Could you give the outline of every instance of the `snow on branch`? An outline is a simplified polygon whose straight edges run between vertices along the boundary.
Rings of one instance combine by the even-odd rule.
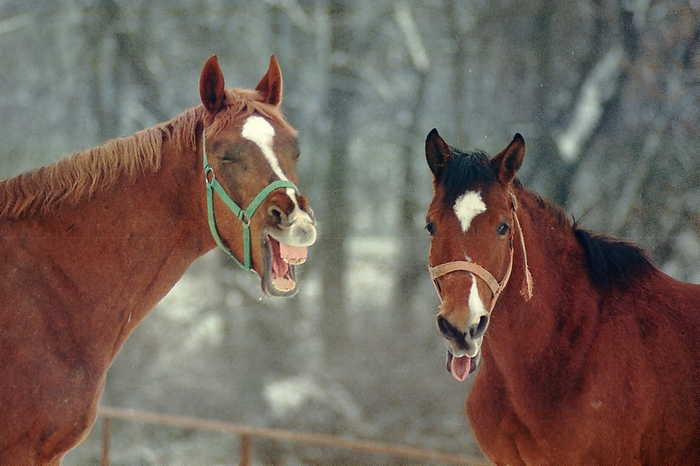
[[[34,20],[34,14],[22,14],[8,19],[0,20],[0,34],[8,33],[25,26],[32,24]]]
[[[598,125],[603,114],[603,106],[616,92],[624,54],[623,49],[619,46],[614,46],[594,68],[583,84],[574,112],[572,119],[565,131],[554,137],[562,159],[567,162],[576,162],[580,154],[582,147],[590,137]]]
[[[413,65],[419,73],[425,73],[428,71],[430,64],[428,56],[423,43],[422,38],[417,26],[411,9],[405,2],[401,1],[394,4],[394,12],[397,23],[405,39],[406,43]]]

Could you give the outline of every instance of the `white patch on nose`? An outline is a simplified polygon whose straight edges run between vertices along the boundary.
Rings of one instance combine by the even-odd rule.
[[[465,330],[469,336],[470,333],[469,327],[478,326],[482,317],[488,315],[478,292],[477,279],[472,273],[472,284],[470,290],[468,301],[468,305],[470,313],[470,326]],[[465,355],[472,358],[478,355],[483,339],[483,334],[474,340],[465,353]]]
[[[480,193],[473,191],[468,191],[456,199],[453,209],[461,225],[463,232],[466,232],[470,226],[472,221],[477,215],[486,211],[486,207],[481,197]]]
[[[484,305],[478,292],[477,281],[476,277],[472,273],[472,284],[470,290],[468,301],[468,305],[470,310],[472,323],[478,323],[481,317],[487,314]]]

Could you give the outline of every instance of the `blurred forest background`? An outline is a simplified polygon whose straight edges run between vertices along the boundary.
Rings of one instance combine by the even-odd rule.
[[[260,0],[138,0],[0,0],[0,179],[169,119],[198,103],[198,77],[207,57],[217,53],[229,87],[253,87],[264,73],[271,53],[278,57],[285,79],[284,111],[301,136],[300,183],[319,219],[319,238],[301,272],[301,293],[289,300],[262,298],[257,277],[243,272],[216,250],[201,259],[132,335],[110,370],[102,404],[255,425],[305,430],[426,447],[466,455],[480,455],[463,410],[470,383],[457,383],[444,369],[444,349],[433,320],[439,303],[425,268],[429,241],[422,224],[432,188],[423,150],[424,137],[435,126],[452,146],[498,152],[520,131],[529,147],[520,177],[525,185],[559,204],[586,227],[636,241],[648,249],[658,266],[677,278],[700,283],[700,0]],[[238,441],[227,436],[114,422],[112,464],[236,464]],[[407,464],[380,457],[255,441],[256,464]],[[100,422],[87,440],[65,458],[65,465],[95,464],[100,460]]]

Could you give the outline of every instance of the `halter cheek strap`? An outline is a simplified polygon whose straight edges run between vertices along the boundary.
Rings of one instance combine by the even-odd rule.
[[[250,224],[252,217],[258,208],[273,191],[280,188],[289,188],[298,192],[297,187],[291,182],[287,180],[275,180],[258,193],[246,209],[241,208],[228,194],[217,180],[213,169],[208,163],[205,136],[203,131],[202,136],[202,154],[205,182],[207,189],[207,199],[208,221],[211,233],[218,246],[241,267],[246,270],[252,270],[250,228]],[[218,232],[216,225],[214,209],[214,192],[218,195],[230,211],[240,220],[243,230],[244,256],[243,262],[239,261],[232,252],[224,243]]]
[[[500,282],[488,271],[476,263],[467,261],[454,261],[441,264],[434,267],[429,267],[429,272],[439,296],[442,300],[436,279],[444,275],[457,271],[465,271],[473,274],[487,284],[491,290],[492,294],[492,298],[488,310],[489,315],[492,312],[500,295],[507,285],[512,271],[514,250],[513,243],[513,237],[511,237],[510,246],[510,256],[507,270],[503,278]],[[512,202],[512,215],[515,226],[519,234],[524,260],[525,278],[521,293],[528,302],[533,297],[533,280],[528,265],[527,255],[524,238],[517,214],[518,206],[517,201],[513,193],[509,192]]]

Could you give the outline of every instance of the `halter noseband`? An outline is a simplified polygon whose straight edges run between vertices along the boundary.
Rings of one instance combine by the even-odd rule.
[[[508,267],[503,278],[500,282],[489,272],[484,268],[474,262],[466,261],[453,261],[444,263],[433,267],[429,267],[429,272],[434,284],[439,297],[442,299],[436,279],[444,275],[457,271],[465,271],[475,275],[487,284],[491,290],[492,294],[492,299],[488,309],[488,315],[492,312],[500,295],[507,285],[512,271],[514,251],[513,238],[511,235],[510,244],[510,257]],[[517,201],[513,193],[509,192],[512,202],[512,215],[515,226],[519,233],[524,258],[525,272],[525,278],[521,294],[529,301],[533,294],[533,280],[529,270],[523,232],[517,214],[518,206]]]
[[[245,210],[235,203],[217,180],[213,169],[208,163],[206,151],[205,132],[202,131],[202,153],[205,183],[207,187],[207,199],[208,221],[211,233],[218,246],[241,267],[246,270],[252,270],[250,232],[250,224],[253,214],[266,198],[275,190],[281,188],[291,188],[298,192],[296,185],[288,180],[276,180],[260,191]],[[241,222],[243,229],[244,257],[243,262],[239,261],[232,252],[223,242],[218,232],[215,221],[213,196],[215,191],[227,207]]]

